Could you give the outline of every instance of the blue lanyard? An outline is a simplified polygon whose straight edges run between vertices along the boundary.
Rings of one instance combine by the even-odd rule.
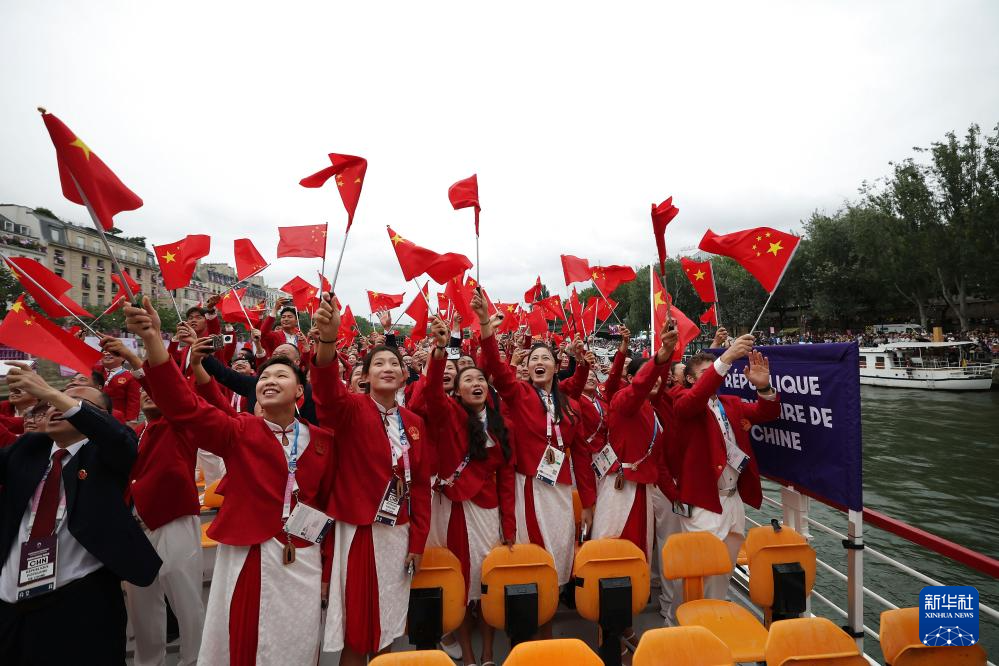
[[[724,408],[720,398],[716,398],[716,403],[721,413],[724,425],[725,434],[732,434],[734,440],[734,433],[732,433],[731,425]]]
[[[294,437],[292,447],[288,461],[288,469],[290,474],[295,474],[297,467],[299,432],[300,424],[296,419],[294,430]]]
[[[410,445],[401,415],[401,411],[397,411],[397,417],[400,434],[400,444],[402,449],[402,453],[404,472],[404,478],[407,488],[411,482],[411,472],[409,456],[409,451]]]

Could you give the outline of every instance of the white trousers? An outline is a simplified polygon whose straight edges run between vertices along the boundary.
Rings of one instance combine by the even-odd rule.
[[[725,543],[734,570],[738,554],[745,537],[745,524],[746,520],[744,504],[738,492],[731,496],[720,495],[722,510],[720,514],[697,507],[691,507],[691,518],[680,518],[683,532],[704,531],[711,532]],[[727,593],[732,573],[707,577],[704,586],[705,598],[723,600],[727,598]]]
[[[673,512],[671,503],[657,486],[651,485],[650,492],[652,500],[654,520],[655,544],[652,549],[652,560],[651,565],[652,571],[659,579],[659,595],[660,613],[666,621],[667,625],[672,626],[676,624],[676,610],[682,601],[682,581],[678,580],[673,581],[666,578],[662,572],[662,552],[667,540],[671,535],[682,531],[680,516]]]
[[[126,606],[133,628],[135,641],[134,666],[164,666],[166,657],[166,599],[177,618],[180,635],[179,666],[192,666],[196,664],[200,648],[205,614],[202,596],[202,562],[200,521],[198,516],[183,516],[155,530],[143,530],[163,562],[158,575],[149,587],[138,587],[126,581]]]

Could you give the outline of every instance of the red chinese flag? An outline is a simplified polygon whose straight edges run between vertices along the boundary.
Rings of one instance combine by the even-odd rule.
[[[243,310],[240,303],[246,292],[246,288],[236,290],[230,289],[222,298],[219,303],[218,310],[222,320],[232,323],[247,322],[247,317],[243,314]]]
[[[583,309],[582,304],[575,289],[574,288],[572,294],[569,299],[569,303],[570,315],[572,319],[574,328],[578,334],[584,334],[585,328],[582,316]]]
[[[419,340],[425,338],[427,334],[427,328],[429,317],[428,294],[428,289],[429,283],[425,283],[420,292],[407,308],[404,313],[415,321],[411,331],[410,338],[414,340]]]
[[[501,333],[516,330],[519,325],[519,319],[518,315],[519,305],[515,303],[505,303],[497,302],[495,304],[497,311],[503,315],[503,319],[496,331]]]
[[[320,273],[318,273],[320,280],[320,288],[322,293],[328,293],[332,291],[332,286],[328,279]]]
[[[91,347],[81,340],[34,311],[25,305],[23,293],[11,307],[4,319],[0,324],[0,343],[34,356],[38,356],[74,369],[81,373],[89,375],[93,368],[101,359],[101,352]]]
[[[463,275],[459,275],[447,281],[444,292],[452,305],[454,311],[458,313],[462,319],[462,328],[471,327],[478,324],[478,320],[470,308],[470,303],[472,295],[471,291],[464,286]]]
[[[367,294],[372,313],[383,311],[391,310],[402,305],[405,293],[396,295],[390,294],[385,294],[368,290]]]
[[[470,207],[474,207],[475,211],[475,232],[478,237],[479,233],[479,216],[480,208],[478,196],[477,175],[475,173],[470,177],[459,181],[450,186],[448,193],[450,202],[455,210]]]
[[[125,278],[125,281],[133,295],[141,293],[141,285],[135,282],[126,270],[124,274]],[[123,292],[127,293],[123,285],[119,274],[115,273],[111,275],[111,281],[118,286],[118,289]]]
[[[542,286],[540,276],[538,276],[535,285],[524,293],[524,303],[530,304],[540,299],[542,294]]]
[[[24,257],[14,257],[7,259],[8,265],[23,287],[32,297],[36,303],[49,317],[56,318],[66,317],[70,312],[81,317],[93,317],[90,313],[66,294],[72,288],[72,284],[55,274],[36,260]]]
[[[420,275],[425,273],[438,283],[445,284],[455,276],[459,276],[472,267],[472,263],[465,256],[455,253],[449,253],[439,254],[405,239],[391,229],[387,227],[389,237],[392,243],[405,279],[409,281]]]
[[[724,235],[714,234],[710,229],[706,232],[699,245],[699,249],[732,258],[741,265],[757,279],[766,291],[773,293],[777,287],[800,241],[800,237],[789,234],[767,227],[761,227]]]
[[[126,295],[122,292],[117,295],[109,306],[105,311],[101,313],[100,318],[107,314],[114,312],[121,308],[126,301],[127,300]],[[79,329],[79,327],[72,327],[76,329]]]
[[[717,326],[718,324],[715,305],[713,303],[706,312],[702,314],[699,319],[701,323],[705,324],[709,324],[712,326]]]
[[[653,351],[659,350],[662,343],[660,333],[666,322],[668,313],[674,321],[678,331],[678,341],[670,361],[680,361],[686,346],[700,334],[700,327],[689,319],[685,314],[673,305],[658,276],[653,276],[654,302],[653,341]]]
[[[547,298],[534,302],[535,307],[540,306],[544,312],[547,320],[565,320],[565,315],[559,295],[553,295]]]
[[[279,242],[277,250],[277,258],[287,257],[321,258],[325,256],[327,224],[286,227],[279,227]]]
[[[706,303],[713,303],[717,301],[716,289],[710,260],[699,262],[684,257],[680,259],[681,265],[688,279],[702,301]]]
[[[636,274],[634,270],[627,266],[612,265],[603,267],[599,266],[592,267],[591,274],[591,278],[599,291],[605,296],[609,296],[620,284],[634,280],[636,278]]]
[[[210,250],[210,236],[198,234],[188,235],[185,239],[172,243],[161,245],[154,245],[154,253],[159,264],[164,285],[167,290],[173,290],[186,287],[190,282],[197,265],[197,261],[207,255]]]
[[[672,195],[670,197],[658,205],[652,204],[651,214],[655,239],[660,262],[660,266],[665,263],[667,255],[665,240],[665,233],[667,225],[674,219],[679,212],[678,208],[672,204]]]
[[[60,120],[51,114],[43,112],[42,117],[55,148],[63,194],[68,200],[81,205],[89,204],[104,230],[109,232],[113,227],[113,216],[123,211],[135,210],[143,205],[142,199],[128,189],[98,156]]]
[[[597,320],[605,320],[613,315],[613,311],[617,305],[616,300],[609,298],[605,299],[597,297],[591,297],[583,313],[584,326],[590,326],[591,331],[595,313]]]
[[[548,333],[548,325],[543,313],[543,309],[539,307],[533,307],[531,311],[526,318],[527,325],[532,336],[542,336]]]
[[[302,179],[299,184],[308,188],[318,188],[323,186],[330,177],[336,176],[335,180],[343,203],[348,215],[347,229],[349,232],[359,199],[367,166],[367,160],[360,157],[342,154],[330,153],[328,156],[332,165]]]
[[[234,253],[237,278],[242,280],[259,272],[269,265],[263,258],[257,250],[250,239],[236,239],[234,242]]]
[[[591,270],[587,260],[570,255],[561,255],[561,259],[566,286],[576,282],[584,282],[591,280]]]
[[[296,309],[306,311],[310,311],[314,310],[317,304],[315,301],[318,293],[318,289],[297,275],[279,289],[290,295]]]
[[[443,293],[437,293],[438,313],[443,313],[444,318],[449,318],[452,307],[450,299]]]
[[[349,305],[346,307],[341,315],[341,321],[338,333],[338,338],[349,341],[351,339],[356,335],[357,329],[356,319],[352,313]]]

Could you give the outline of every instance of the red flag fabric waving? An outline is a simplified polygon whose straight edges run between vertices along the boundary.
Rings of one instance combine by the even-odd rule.
[[[131,291],[132,295],[141,293],[141,285],[135,282],[127,270],[124,272],[125,282],[128,286],[128,290],[125,289],[122,283],[121,277],[117,273],[111,274],[111,281],[118,286],[118,289],[122,292],[127,293],[127,291]]]
[[[527,315],[526,322],[530,331],[531,335],[542,336],[548,333],[548,325],[543,313],[543,309],[535,306]]]
[[[277,252],[277,258],[287,257],[323,258],[325,254],[327,228],[326,224],[286,227],[279,227],[279,241]]]
[[[702,301],[708,303],[713,303],[717,301],[716,287],[713,276],[712,264],[710,260],[699,262],[684,257],[680,259],[681,266],[688,279]]]
[[[64,196],[70,201],[82,205],[89,203],[104,230],[109,232],[113,227],[113,216],[118,213],[137,209],[143,205],[143,200],[125,186],[103,161],[74,133],[60,119],[44,111],[42,117],[55,148],[61,184]]]
[[[542,286],[540,276],[538,276],[535,285],[525,292],[524,298],[524,302],[530,304],[540,299],[542,295]]]
[[[502,333],[516,330],[519,325],[519,318],[518,314],[519,308],[519,304],[515,303],[509,303],[495,302],[496,310],[503,315],[503,319],[496,331]]]
[[[338,338],[342,340],[350,340],[356,335],[357,329],[356,319],[352,313],[349,305],[347,305],[341,316],[341,323],[338,332]]]
[[[452,306],[453,310],[461,316],[462,320],[461,324],[462,328],[472,327],[478,323],[478,319],[471,310],[470,303],[472,296],[472,292],[464,284],[463,275],[459,275],[447,281],[445,288],[444,293],[448,298]]]
[[[445,293],[442,292],[437,294],[438,312],[443,313],[442,316],[449,319],[452,308],[452,305],[450,300]]]
[[[449,200],[455,210],[470,207],[474,207],[475,211],[475,232],[478,237],[479,233],[479,216],[480,208],[478,195],[477,174],[474,174],[470,177],[459,181],[451,185],[448,191]]]
[[[569,302],[570,316],[572,320],[575,331],[582,335],[586,334],[586,330],[582,315],[583,309],[582,304],[575,289],[574,288],[571,297],[570,295]]]
[[[558,319],[565,320],[565,315],[559,295],[553,295],[549,297],[535,302],[533,306],[540,307],[544,311],[546,319],[551,320],[556,320]]]
[[[13,257],[8,259],[8,265],[26,291],[30,294],[37,304],[49,317],[60,318],[68,316],[69,312],[81,317],[92,317],[92,315],[65,293],[72,289],[72,284],[51,271],[36,260],[24,257]]]
[[[455,253],[449,253],[439,254],[405,239],[388,227],[388,233],[404,276],[405,280],[409,281],[424,273],[440,284],[444,284],[457,275],[461,275],[473,266],[466,256]]]
[[[367,294],[372,313],[387,310],[391,310],[402,305],[404,297],[404,293],[395,295],[391,294],[385,294],[368,290]]]
[[[237,278],[241,280],[253,275],[264,269],[268,265],[255,247],[251,240],[243,238],[234,240],[234,253]]]
[[[303,187],[312,188],[322,187],[330,177],[336,176],[335,180],[344,206],[348,214],[347,230],[349,231],[356,209],[359,200],[367,165],[366,159],[351,155],[331,153],[328,156],[332,165],[302,179],[300,183]]]
[[[247,319],[239,302],[244,298],[246,292],[246,288],[236,290],[231,289],[223,296],[219,303],[219,314],[223,320],[232,323],[246,323]]]
[[[290,295],[296,309],[306,311],[314,311],[317,306],[317,301],[318,289],[302,278],[297,275],[279,289]]]
[[[582,313],[583,326],[586,334],[590,334],[595,330],[594,321],[598,321],[605,320],[612,316],[614,308],[617,306],[617,302],[609,297],[606,301],[598,297],[591,297],[586,307]]]
[[[689,319],[685,314],[673,305],[658,276],[652,276],[653,282],[654,313],[653,332],[653,352],[659,349],[662,343],[660,333],[669,315],[674,320],[678,333],[678,341],[670,361],[681,361],[686,346],[700,334],[700,327]]]
[[[587,260],[570,255],[561,255],[561,259],[566,286],[576,282],[584,282],[591,280],[591,269]]]
[[[608,266],[598,266],[592,267],[591,273],[591,277],[598,290],[605,296],[609,296],[620,284],[634,280],[636,278],[636,274],[634,270],[627,266],[612,265]]]
[[[74,369],[81,373],[89,375],[94,365],[100,361],[102,353],[40,315],[26,305],[23,293],[14,303],[0,325],[0,343],[28,354],[41,357]]]
[[[800,241],[799,237],[767,227],[760,227],[718,236],[709,229],[700,242],[699,249],[732,258],[741,265],[757,279],[766,291],[773,293],[777,287]]]
[[[429,281],[423,285],[421,290],[403,313],[407,315],[415,321],[410,334],[410,338],[414,340],[419,340],[425,338],[427,334],[427,326],[429,319],[428,291]]]
[[[154,250],[160,269],[165,288],[169,290],[184,288],[189,284],[197,265],[197,261],[207,255],[210,250],[210,236],[197,234],[187,236],[182,240],[162,245],[154,245]]]
[[[716,312],[716,307],[713,303],[706,312],[702,314],[699,319],[701,323],[708,324],[712,326],[717,326],[718,324]]]
[[[652,203],[652,209],[651,214],[655,239],[660,262],[661,266],[665,263],[667,255],[665,240],[665,233],[667,225],[674,219],[679,212],[678,208],[672,204],[672,196],[671,196],[658,205]]]

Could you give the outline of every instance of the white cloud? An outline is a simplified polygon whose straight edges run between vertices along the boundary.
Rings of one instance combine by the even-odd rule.
[[[0,13],[0,41],[4,46],[3,84],[0,88],[0,201],[49,207],[65,218],[86,222],[85,212],[61,197],[52,148],[34,107],[43,104],[78,132],[145,201],[143,209],[118,216],[119,227],[159,244],[199,231],[213,234],[212,259],[231,262],[231,239],[249,235],[268,259],[274,256],[278,225],[330,223],[332,265],[346,218],[335,189],[305,190],[296,181],[325,165],[327,151],[363,155],[370,163],[338,290],[359,311],[367,310],[362,290],[399,291],[403,283],[384,226],[437,251],[474,252],[471,211],[452,211],[445,196],[449,183],[478,171],[482,204],[482,280],[496,299],[519,298],[539,271],[550,287],[561,287],[560,251],[608,263],[638,263],[654,257],[648,204],[672,194],[681,211],[667,234],[670,248],[694,246],[708,226],[720,232],[761,224],[793,229],[816,208],[834,209],[864,181],[886,174],[888,162],[974,121],[990,127],[997,121],[999,49],[993,33],[999,11],[992,2],[552,3],[252,3],[25,2],[6,2]],[[314,282],[318,260],[281,260],[264,276],[278,286],[298,272]]]

